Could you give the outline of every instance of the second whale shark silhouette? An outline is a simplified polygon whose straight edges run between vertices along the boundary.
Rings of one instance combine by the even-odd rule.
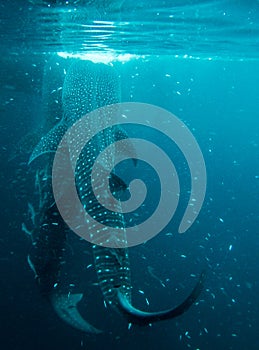
[[[37,186],[40,200],[38,222],[34,224],[32,252],[29,256],[28,261],[35,274],[41,290],[48,298],[59,316],[72,326],[88,333],[99,333],[100,331],[88,323],[79,313],[76,306],[82,295],[78,294],[65,294],[59,286],[59,277],[63,256],[62,250],[66,240],[66,226],[57,210],[54,200],[51,187],[51,176],[53,157],[62,138],[68,129],[79,119],[88,113],[103,106],[120,102],[120,90],[119,75],[113,67],[100,63],[94,63],[89,61],[73,60],[70,65],[65,76],[62,88],[62,119],[52,127],[50,131],[43,137],[35,148],[31,155],[29,163],[36,167]],[[189,309],[199,296],[203,286],[205,275],[203,271],[196,285],[190,294],[179,306],[158,312],[147,312],[139,310],[132,305],[131,298],[132,289],[129,256],[128,248],[111,248],[98,245],[92,245],[96,271],[99,283],[105,302],[125,316],[129,323],[141,325],[147,325],[154,322],[170,319],[180,315]],[[91,140],[82,151],[79,157],[75,173],[75,179],[78,195],[87,212],[99,217],[99,222],[110,227],[120,227],[125,230],[125,222],[123,214],[119,212],[110,212],[100,205],[94,195],[91,183],[91,173],[93,165],[99,153],[108,145],[128,136],[122,129],[110,128],[104,130]],[[110,182],[115,191],[125,190],[126,186],[122,180],[115,174],[111,174]],[[90,236],[95,237],[97,228],[93,225],[89,227]],[[134,159],[134,149],[123,150]],[[77,143],[77,139],[69,141]]]

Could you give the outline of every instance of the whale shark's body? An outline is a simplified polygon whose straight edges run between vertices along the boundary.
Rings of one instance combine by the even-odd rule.
[[[76,305],[81,299],[81,295],[65,295],[59,285],[59,276],[63,255],[63,248],[66,238],[66,227],[55,205],[51,189],[51,183],[46,183],[46,179],[51,180],[51,175],[53,156],[64,134],[76,121],[87,113],[103,106],[120,102],[120,88],[118,75],[113,67],[102,64],[95,64],[89,61],[74,60],[69,66],[62,87],[62,111],[63,115],[60,121],[52,123],[47,117],[47,123],[51,128],[35,148],[30,159],[30,163],[39,164],[36,173],[40,181],[38,181],[38,190],[40,200],[38,222],[35,226],[32,252],[29,257],[29,262],[35,273],[41,290],[49,299],[58,315],[64,320],[74,327],[89,333],[99,333],[97,329],[84,320],[77,310]],[[203,284],[204,274],[202,274],[191,294],[182,304],[175,308],[159,312],[150,313],[141,311],[133,307],[131,303],[131,281],[128,248],[110,248],[97,245],[92,245],[97,276],[105,301],[111,306],[126,316],[128,322],[143,325],[175,317],[183,313],[192,305],[199,295]],[[91,187],[91,172],[94,161],[104,147],[128,136],[122,130],[111,128],[105,130],[98,135],[84,148],[80,155],[75,172],[75,181],[79,197],[87,211],[94,215],[98,216],[101,223],[110,227],[119,227],[125,230],[125,224],[123,214],[109,212],[100,206]],[[115,183],[114,188],[120,190],[124,187],[123,182],[113,173],[110,181]],[[90,237],[95,237],[97,228],[93,225],[89,227]],[[125,150],[134,158],[134,150]],[[70,142],[77,142],[76,138]]]

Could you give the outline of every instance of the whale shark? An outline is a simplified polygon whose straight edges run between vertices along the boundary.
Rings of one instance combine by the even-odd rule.
[[[52,124],[50,130],[41,139],[33,151],[29,161],[30,165],[36,167],[38,189],[40,201],[39,208],[39,223],[35,225],[32,252],[29,257],[30,264],[34,271],[41,290],[48,298],[59,317],[72,326],[88,333],[99,333],[100,331],[83,319],[77,308],[77,304],[81,299],[81,294],[67,294],[62,292],[62,287],[59,287],[59,277],[63,256],[63,247],[66,240],[67,228],[56,207],[51,188],[51,173],[53,157],[63,136],[72,125],[87,113],[104,106],[120,102],[120,82],[119,75],[113,67],[100,63],[95,63],[85,60],[72,60],[64,77],[61,100],[62,106],[62,119]],[[202,272],[194,288],[186,299],[179,306],[156,312],[148,312],[137,309],[132,304],[131,296],[132,292],[130,261],[128,248],[114,248],[93,244],[92,248],[98,281],[105,301],[111,307],[123,315],[129,323],[144,325],[176,317],[187,311],[194,304],[201,292],[206,274]],[[94,194],[91,182],[91,173],[94,162],[101,151],[108,145],[127,137],[126,131],[117,127],[105,129],[93,138],[84,148],[80,154],[75,171],[75,179],[78,195],[86,211],[97,217],[99,222],[110,227],[111,233],[108,238],[116,241],[117,237],[112,228],[120,227],[122,240],[127,238],[125,232],[126,226],[124,217],[122,212],[111,212],[100,205]],[[115,173],[110,176],[115,191],[127,189],[127,185]],[[97,233],[96,225],[90,225],[88,229],[91,237],[95,237]],[[134,148],[123,149],[132,159],[135,165]],[[107,232],[97,232],[103,235]],[[76,139],[69,141],[76,143]]]
[[[51,167],[48,165],[42,168],[38,166],[36,171],[34,188],[36,195],[35,204],[29,203],[30,225],[23,224],[23,230],[30,236],[32,244],[27,259],[29,265],[34,274],[34,276],[42,296],[48,300],[59,317],[71,326],[86,333],[98,334],[102,331],[93,326],[83,318],[79,312],[77,307],[83,296],[82,293],[73,294],[62,281],[61,273],[65,258],[64,255],[68,230],[67,229],[65,223],[59,213],[56,205],[55,205],[51,191]]]

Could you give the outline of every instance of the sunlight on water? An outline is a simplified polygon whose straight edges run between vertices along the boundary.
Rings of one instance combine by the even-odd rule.
[[[245,59],[259,59],[259,11],[258,2],[254,0],[240,2],[220,0],[195,0],[181,1],[173,0],[161,1],[155,0],[134,2],[117,0],[109,1],[100,0],[96,1],[43,1],[24,1],[22,6],[18,7],[13,3],[2,3],[0,17],[3,29],[0,35],[3,53],[6,49],[11,53],[18,54],[27,52],[38,54],[56,52],[66,52],[73,55],[100,52],[110,55],[116,52],[116,57],[121,54],[140,55],[160,55],[181,56],[186,55],[190,58]],[[126,56],[119,56],[118,60],[124,60]]]
[[[119,62],[124,63],[129,61],[133,59],[138,59],[140,58],[145,59],[145,56],[136,55],[132,54],[117,54],[117,53],[113,51],[109,51],[104,53],[100,52],[79,53],[60,52],[56,53],[61,57],[66,58],[77,58],[83,60],[89,60],[93,62],[94,63],[102,63],[109,64],[113,62]]]

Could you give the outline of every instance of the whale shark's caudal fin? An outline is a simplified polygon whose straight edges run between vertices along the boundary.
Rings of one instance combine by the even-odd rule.
[[[50,298],[51,304],[59,317],[68,324],[73,327],[84,332],[89,333],[98,334],[103,332],[96,328],[86,321],[80,314],[77,308],[77,304],[82,298],[83,294],[62,294],[53,292]]]
[[[179,305],[177,307],[161,311],[155,312],[148,312],[142,311],[132,306],[128,299],[125,296],[118,288],[117,294],[118,300],[118,306],[120,310],[127,318],[130,323],[144,326],[158,321],[166,320],[174,318],[181,315],[189,309],[195,302],[199,296],[203,287],[203,283],[205,278],[205,272],[202,272],[198,281],[196,285],[189,296]]]

